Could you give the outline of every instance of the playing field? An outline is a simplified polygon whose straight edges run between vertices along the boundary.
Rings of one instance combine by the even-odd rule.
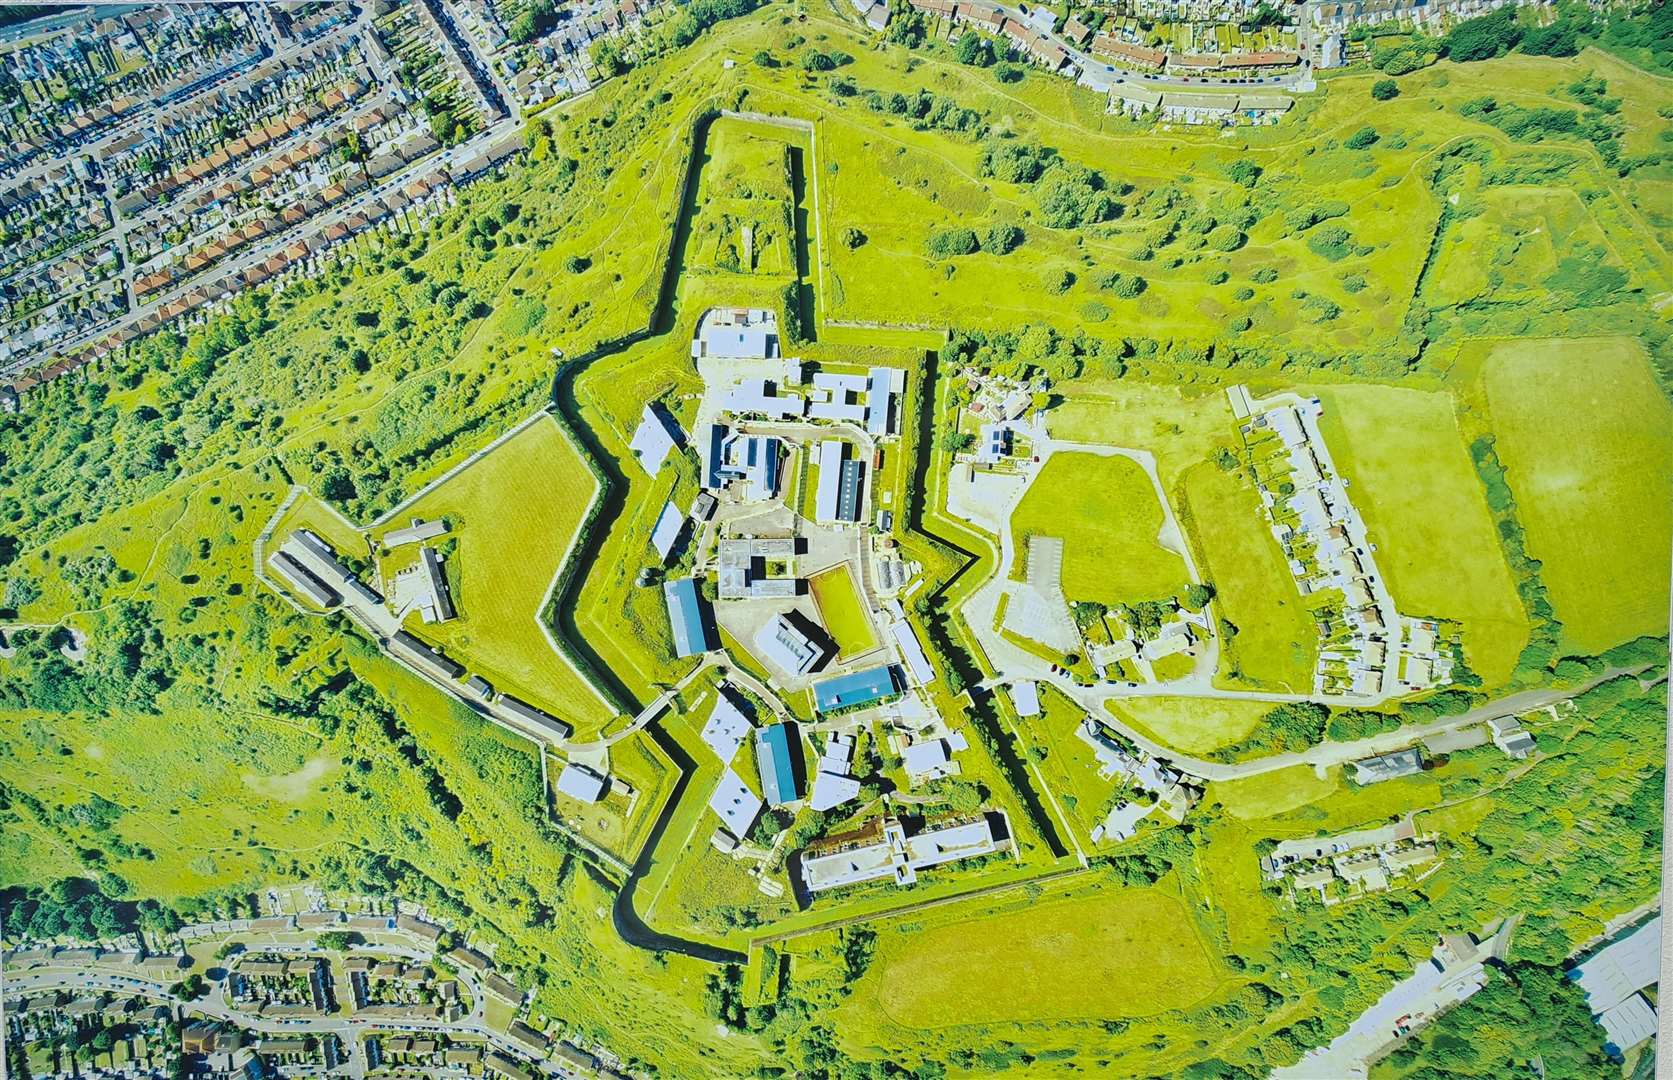
[[[1566,647],[1592,654],[1636,635],[1665,632],[1669,599],[1669,552],[1673,540],[1673,409],[1650,373],[1640,344],[1627,338],[1506,343],[1491,351],[1481,372],[1499,450],[1532,557],[1542,562],[1541,575],[1563,628]]]
[[[1470,666],[1490,685],[1507,679],[1527,638],[1526,617],[1501,549],[1482,486],[1464,446],[1449,394],[1370,385],[1323,388],[1317,391],[1325,406],[1320,426],[1335,462],[1350,483],[1349,494],[1367,522],[1379,566],[1402,614],[1454,619],[1462,623],[1464,648]]]
[[[1129,458],[1080,452],[1054,453],[1030,486],[1014,514],[1011,525],[1019,551],[1026,551],[1028,535],[1057,536],[1064,540],[1062,587],[1067,598],[1113,605],[1172,597],[1188,584],[1183,558],[1158,540],[1165,520],[1153,484],[1142,466]]]
[[[1219,616],[1236,628],[1236,634],[1222,634],[1221,675],[1239,683],[1292,692],[1310,691],[1317,652],[1318,633],[1313,616],[1305,607],[1278,545],[1269,531],[1255,486],[1240,472],[1228,473],[1210,462],[1192,468],[1184,478],[1186,532],[1197,546],[1201,571],[1215,589]]]
[[[555,648],[541,624],[541,606],[595,491],[595,481],[554,420],[544,415],[462,471],[400,510],[388,527],[407,524],[409,518],[445,518],[453,529],[441,543],[458,618],[446,623],[417,627],[417,616],[408,618],[421,635],[495,686],[549,710],[581,729],[605,723],[613,714]],[[456,548],[448,554],[447,542],[456,541]]]
[[[823,624],[837,646],[839,657],[845,658],[861,654],[875,647],[877,642],[853,577],[847,563],[840,563],[809,578],[809,587]]]
[[[1133,697],[1105,703],[1111,713],[1143,731],[1164,745],[1189,754],[1203,754],[1238,741],[1254,730],[1260,720],[1273,706],[1268,702],[1190,698]]]
[[[1026,909],[970,919],[931,928],[912,935],[891,935],[875,967],[880,1008],[897,1024],[920,1028],[995,1022],[1144,1016],[1187,1005],[1211,993],[1219,979],[1186,911],[1170,892],[1159,887],[1148,889],[1112,889],[1090,897],[1036,903]],[[1064,966],[1072,958],[1073,972]]]

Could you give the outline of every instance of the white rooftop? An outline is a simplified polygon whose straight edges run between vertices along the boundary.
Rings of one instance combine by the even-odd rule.
[[[1010,689],[1013,704],[1020,717],[1038,716],[1041,712],[1037,684],[1031,681],[1019,681],[1011,684]]]
[[[701,738],[723,763],[730,763],[735,757],[739,748],[751,729],[751,725],[730,695],[723,691],[719,691],[709,718],[702,729]]]
[[[643,409],[641,421],[629,445],[634,457],[649,474],[654,475],[671,452],[677,447],[677,437],[671,420],[656,407],[648,403]]]
[[[722,775],[709,801],[709,807],[721,818],[727,829],[739,838],[745,837],[763,808],[763,800],[753,793],[734,770],[728,767]]]
[[[585,766],[571,762],[565,766],[558,778],[556,786],[559,792],[583,802],[599,802],[608,791],[609,780]]]
[[[652,531],[651,542],[660,559],[667,560],[682,529],[685,517],[670,499],[664,506]]]

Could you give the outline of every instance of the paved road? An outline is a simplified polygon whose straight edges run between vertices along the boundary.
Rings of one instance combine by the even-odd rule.
[[[1063,675],[1045,679],[1110,726],[1117,728],[1144,751],[1173,763],[1176,767],[1207,780],[1231,780],[1264,774],[1299,765],[1310,765],[1322,769],[1410,746],[1428,737],[1482,723],[1490,719],[1522,714],[1572,699],[1608,679],[1645,670],[1641,668],[1613,668],[1576,687],[1524,691],[1427,724],[1405,726],[1383,734],[1349,742],[1323,742],[1301,752],[1279,754],[1235,763],[1215,762],[1184,755],[1136,731],[1102,707],[1106,698],[1087,694],[1085,689]]]
[[[471,992],[475,1007],[470,1015],[458,1021],[359,1019],[347,1016],[330,1016],[300,1020],[257,1017],[226,1002],[224,981],[213,983],[208,997],[192,1002],[182,1002],[170,995],[164,983],[136,976],[118,976],[85,969],[47,969],[7,977],[6,993],[27,994],[62,991],[78,995],[106,992],[142,996],[182,1006],[187,1012],[233,1023],[247,1030],[274,1035],[337,1035],[349,1050],[352,1076],[365,1076],[365,1062],[359,1046],[360,1036],[375,1033],[433,1033],[475,1037],[520,1060],[528,1060],[528,1050],[486,1024],[482,1005],[484,992],[474,981],[474,974],[461,967],[459,975]],[[429,954],[398,947],[365,946],[355,949],[428,960]],[[302,945],[287,945],[259,944],[261,952],[319,952]],[[542,1063],[548,1074],[572,1080],[581,1080],[580,1075],[554,1063]]]

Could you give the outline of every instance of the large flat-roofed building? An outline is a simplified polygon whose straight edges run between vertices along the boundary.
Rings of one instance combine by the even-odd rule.
[[[908,835],[902,822],[892,818],[885,820],[881,840],[824,854],[804,855],[801,862],[802,880],[810,893],[881,879],[890,879],[902,886],[914,884],[919,871],[969,858],[983,856],[1009,849],[1012,843],[1002,814],[995,812],[974,819]]]
[[[736,837],[741,839],[745,837],[763,808],[763,800],[749,789],[745,783],[732,768],[724,769],[721,779],[707,804],[721,819],[727,829]]]
[[[820,442],[818,465],[819,473],[815,504],[815,519],[822,523],[851,522],[859,520],[860,498],[863,481],[864,463],[847,459],[847,444],[839,440],[831,439]]]
[[[778,488],[781,442],[777,437],[765,435],[730,434],[725,425],[711,424],[699,443],[703,487],[711,490],[723,488],[733,481],[744,481],[744,497],[750,501],[772,499]]]
[[[688,657],[711,651],[714,647],[705,607],[693,577],[664,582],[663,588],[677,658]]]
[[[894,696],[899,692],[891,666],[884,665],[835,677],[815,684],[814,689],[817,709],[822,712],[859,707],[875,703]]]
[[[585,765],[573,761],[568,763],[560,773],[556,785],[558,791],[579,801],[593,803],[602,800],[609,790],[610,781]]]
[[[636,461],[650,474],[654,476],[668,456],[677,448],[681,435],[678,425],[659,403],[652,403],[644,406],[641,419],[630,444],[630,449]]]
[[[775,312],[764,309],[716,308],[705,312],[700,321],[692,346],[692,358],[745,359],[764,359],[777,357],[780,353]]]
[[[762,729],[756,734],[756,753],[764,797],[767,804],[776,807],[796,800],[799,796],[796,780],[796,757],[799,741],[788,723],[778,723]]]
[[[686,518],[678,509],[671,498],[664,505],[651,534],[651,543],[660,560],[666,562],[683,529]]]
[[[269,556],[268,564],[288,586],[301,594],[317,607],[328,608],[335,606],[340,599],[337,593],[285,552],[276,550]]]
[[[458,678],[466,672],[463,666],[428,646],[407,631],[402,630],[394,633],[388,640],[387,644],[390,652],[432,675],[450,681]]]
[[[716,700],[710,715],[699,736],[723,763],[730,763],[735,757],[739,748],[751,729],[750,721],[724,685],[716,691]]]
[[[1585,993],[1588,1005],[1606,1033],[1606,1049],[1618,1057],[1655,1033],[1657,1026],[1656,1012],[1641,992],[1659,981],[1662,921],[1658,915],[1568,971],[1568,977],[1576,982]]]
[[[420,565],[429,585],[432,601],[431,608],[425,614],[427,622],[445,622],[455,617],[455,612],[452,604],[440,554],[432,547],[426,546],[420,549]]]
[[[779,599],[793,597],[797,594],[797,580],[786,573],[796,553],[795,540],[791,538],[745,538],[722,539],[717,546],[717,575],[718,595],[722,600],[743,599]],[[780,572],[774,573],[775,563]]]
[[[760,655],[782,671],[791,675],[805,674],[813,670],[824,656],[826,651],[811,635],[784,614],[777,614],[755,634],[754,643]]]
[[[801,396],[793,393],[781,393],[775,383],[763,378],[744,379],[726,397],[725,410],[741,415],[761,415],[773,420],[783,420],[801,417],[806,409],[806,402]]]
[[[1355,772],[1354,779],[1357,784],[1366,785],[1420,772],[1423,767],[1423,757],[1420,749],[1414,747],[1353,762]]]
[[[513,726],[536,738],[563,740],[568,738],[572,730],[570,725],[531,705],[511,695],[501,694],[492,705],[494,713]]]
[[[916,683],[921,686],[927,686],[935,682],[936,674],[912,625],[906,619],[900,619],[891,625],[890,632],[901,652],[906,668]]]

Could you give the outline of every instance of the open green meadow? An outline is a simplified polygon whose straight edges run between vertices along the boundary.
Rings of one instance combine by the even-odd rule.
[[[1640,346],[1633,340],[1616,338],[1581,341],[1507,342],[1494,345],[1483,363],[1481,374],[1498,447],[1516,503],[1516,510],[1564,631],[1564,644],[1577,652],[1592,653],[1642,634],[1660,634],[1666,627],[1669,591],[1668,555],[1673,536],[1673,409],[1654,381]]]
[[[1015,910],[931,926],[910,934],[888,934],[880,947],[872,985],[861,984],[860,994],[875,993],[878,1008],[894,1023],[907,1028],[927,1029],[976,1024],[1143,1016],[1192,1004],[1211,993],[1219,982],[1218,969],[1176,896],[1160,887],[1138,890],[1109,889],[1087,897],[1037,900]],[[1065,969],[1071,956],[1074,972]]]
[[[1222,626],[1220,678],[1229,683],[1299,693],[1311,689],[1319,636],[1314,617],[1307,608],[1265,519],[1258,491],[1242,470],[1229,471],[1206,461],[1185,473],[1181,526],[1198,551],[1199,569],[1215,589],[1215,611],[1237,632],[1228,636]]]
[[[1254,730],[1271,707],[1268,702],[1144,696],[1128,698],[1105,704],[1112,714],[1165,745],[1189,754],[1200,755],[1237,742]]]
[[[512,693],[572,723],[583,734],[608,722],[615,715],[555,646],[544,623],[546,599],[561,565],[576,543],[579,527],[597,493],[594,479],[556,421],[544,414],[476,461],[403,507],[383,528],[371,530],[372,541],[380,543],[383,532],[409,524],[409,519],[445,519],[452,529],[439,543],[458,619],[426,626],[410,615],[407,625],[504,692]],[[384,562],[387,579],[389,567],[411,551],[395,550]]]
[[[1158,540],[1165,521],[1154,486],[1142,466],[1127,457],[1063,451],[1052,456],[1038,474],[1012,516],[1011,526],[1021,560],[1026,557],[1029,536],[1060,537],[1064,542],[1062,588],[1069,600],[1095,601],[1109,606],[1170,597],[1182,591],[1188,583],[1183,558]]]
[[[1320,427],[1377,547],[1377,562],[1402,614],[1457,620],[1462,626],[1466,660],[1489,686],[1507,679],[1527,638],[1527,621],[1498,542],[1482,488],[1462,440],[1450,395],[1378,386],[1335,386],[1317,390],[1326,407]]]

